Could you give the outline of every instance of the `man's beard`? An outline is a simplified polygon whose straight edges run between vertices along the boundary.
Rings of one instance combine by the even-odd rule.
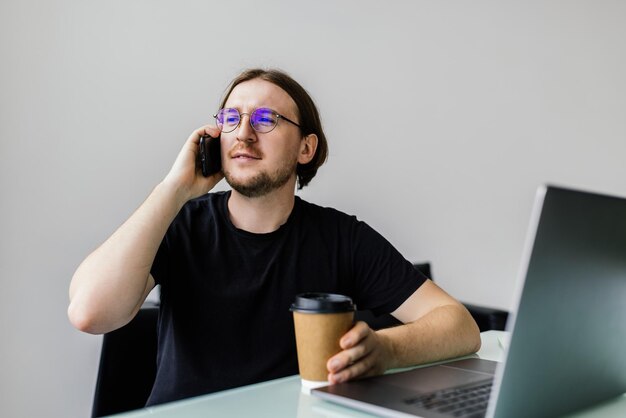
[[[297,161],[292,164],[280,166],[271,176],[269,172],[261,172],[246,181],[241,181],[232,176],[229,171],[224,171],[224,175],[226,180],[231,187],[239,193],[249,198],[254,198],[263,196],[273,191],[278,189],[287,184],[294,174],[297,166]]]

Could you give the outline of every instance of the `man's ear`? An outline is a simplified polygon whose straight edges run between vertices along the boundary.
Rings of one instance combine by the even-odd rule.
[[[300,148],[300,152],[298,156],[298,163],[302,165],[309,163],[315,155],[318,143],[318,138],[316,134],[310,134],[303,137],[301,141]]]

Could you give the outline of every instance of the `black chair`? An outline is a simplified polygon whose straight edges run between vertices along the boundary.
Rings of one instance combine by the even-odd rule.
[[[156,374],[157,330],[158,304],[146,303],[130,323],[119,329],[104,335],[92,412],[93,418],[123,412],[144,407],[153,385]],[[492,329],[503,330],[509,313],[501,310],[465,304],[477,323],[481,331]],[[379,329],[400,324],[402,323],[389,314],[376,317],[369,311],[358,311],[355,319],[365,321],[372,329]],[[432,277],[429,263],[415,264],[415,267],[428,277]]]
[[[158,305],[153,303],[145,303],[132,321],[123,327],[104,335],[92,411],[92,417],[100,417],[144,407],[151,391],[156,374],[157,331]]]
[[[481,332],[489,330],[504,330],[508,316],[508,312],[506,311],[494,308],[479,306],[467,303],[463,303],[470,313],[476,322]],[[355,318],[366,322],[374,330],[399,325],[402,323],[391,315],[386,314],[376,317],[369,311],[357,311]],[[421,263],[419,264],[414,264],[414,267],[432,280],[430,263]]]
[[[505,330],[506,324],[508,317],[508,312],[500,309],[475,305],[466,303],[463,303],[470,313],[476,322],[481,332],[491,330],[498,330],[502,331]]]

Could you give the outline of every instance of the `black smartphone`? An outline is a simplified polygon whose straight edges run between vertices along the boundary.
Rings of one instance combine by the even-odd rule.
[[[200,141],[200,146],[199,161],[203,176],[207,177],[208,176],[218,172],[221,170],[221,154],[220,137],[214,138],[207,135],[205,136],[201,136]]]

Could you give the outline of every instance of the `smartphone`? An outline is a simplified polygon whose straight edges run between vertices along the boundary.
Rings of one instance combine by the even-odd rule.
[[[200,146],[199,161],[203,176],[207,177],[208,176],[218,172],[221,170],[221,154],[220,137],[214,138],[207,135],[205,136],[201,136],[200,141]]]

